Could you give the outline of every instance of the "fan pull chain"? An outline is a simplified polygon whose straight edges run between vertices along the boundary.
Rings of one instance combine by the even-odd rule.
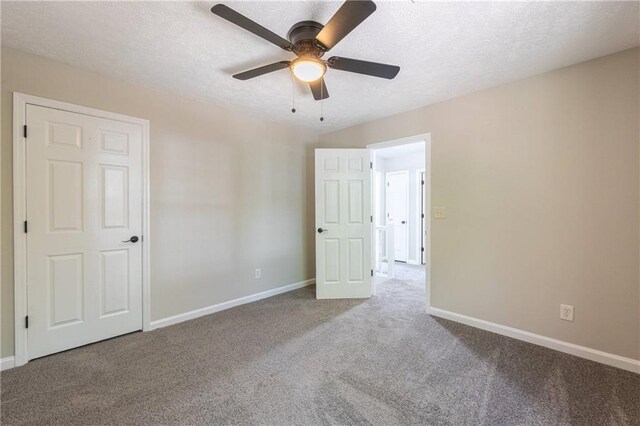
[[[321,78],[321,100],[320,105],[321,109],[320,120],[322,122],[324,121],[323,112],[324,86],[324,79]]]
[[[296,112],[295,103],[295,79],[292,73],[292,107],[291,112],[294,113]]]

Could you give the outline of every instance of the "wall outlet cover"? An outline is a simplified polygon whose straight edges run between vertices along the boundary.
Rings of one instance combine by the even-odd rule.
[[[573,321],[574,319],[574,306],[570,305],[561,304],[560,307],[560,318],[563,320],[569,321]]]
[[[259,268],[255,269],[255,277],[256,279],[260,279],[261,277],[261,270],[262,269]]]
[[[446,217],[446,208],[443,206],[438,206],[433,208],[433,215],[434,219],[445,219]]]

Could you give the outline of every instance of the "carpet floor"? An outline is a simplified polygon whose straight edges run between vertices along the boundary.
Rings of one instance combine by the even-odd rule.
[[[640,424],[640,375],[620,370],[445,320],[435,319],[425,314],[422,275],[420,267],[398,267],[398,278],[379,283],[377,296],[368,300],[315,301],[313,288],[306,288],[148,333],[135,333],[32,361],[26,365],[1,373],[1,420],[3,424],[241,424],[300,425],[307,424],[566,425]]]

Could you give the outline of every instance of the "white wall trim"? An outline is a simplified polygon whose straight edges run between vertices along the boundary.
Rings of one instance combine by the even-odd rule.
[[[636,360],[559,340],[491,322],[460,314],[432,307],[427,310],[430,315],[442,318],[516,339],[593,361],[640,374],[640,360]]]
[[[10,357],[1,358],[0,361],[0,371],[4,371],[15,367],[15,360],[14,356],[8,356]]]
[[[424,141],[429,144],[430,138],[430,133],[424,133],[413,136],[410,136],[392,140],[367,144],[366,148],[374,150],[392,147]]]
[[[421,174],[424,173],[425,175],[424,179],[426,179],[426,163],[425,164],[425,168],[416,169],[416,195],[415,193],[416,201],[416,222],[415,224],[417,233],[416,250],[416,257],[415,264],[420,265],[422,264],[422,244],[427,242],[423,241],[424,233],[422,216],[424,205],[426,200],[422,198],[424,188],[423,187]],[[428,214],[425,210],[424,215]],[[425,150],[426,148],[426,141],[425,143]]]
[[[217,304],[190,311],[162,319],[150,322],[151,329],[155,329],[165,327],[211,314],[256,301],[274,296],[311,285],[315,283],[315,278],[302,281],[246,296]]]
[[[140,125],[142,129],[142,181],[143,189],[142,224],[144,240],[142,247],[142,328],[144,332],[150,329],[150,261],[149,186],[149,121],[147,120],[43,98],[14,92],[13,97],[13,177],[14,237],[14,310],[15,354],[14,365],[19,366],[25,364],[28,360],[27,335],[24,319],[28,312],[26,272],[27,265],[26,252],[26,235],[23,231],[23,224],[26,219],[26,162],[25,139],[23,133],[23,127],[26,123],[26,108],[27,104],[35,105],[97,117]]]

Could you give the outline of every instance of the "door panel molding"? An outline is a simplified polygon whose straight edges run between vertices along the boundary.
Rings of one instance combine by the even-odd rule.
[[[28,359],[27,330],[25,321],[27,313],[27,288],[26,213],[27,188],[26,183],[26,144],[28,140],[26,125],[26,113],[27,105],[32,105],[132,124],[140,125],[142,132],[142,180],[141,184],[142,202],[142,233],[144,240],[142,247],[142,331],[150,331],[150,260],[149,187],[149,120],[142,119],[25,94],[14,92],[13,97],[13,187],[14,241],[14,321],[15,343],[15,366],[24,365]],[[69,147],[78,146],[81,140],[74,129],[59,126],[59,128],[50,129],[48,142]],[[115,154],[121,153],[128,149],[128,144],[116,135],[106,135],[102,143],[102,148]]]
[[[350,298],[367,298],[372,296],[372,273],[370,269],[372,249],[371,174],[371,152],[366,149],[315,149],[315,192],[316,292],[317,299]]]
[[[409,257],[410,249],[410,232],[408,224],[410,223],[410,179],[409,181],[410,175],[409,170],[398,170],[396,171],[385,172],[385,209],[388,219],[389,215],[389,177],[398,176],[404,176],[405,182],[405,189],[404,193],[405,197],[405,215],[404,219],[405,223],[404,232],[405,237],[404,258],[400,260],[396,252],[395,259],[409,264],[410,256]],[[394,227],[399,226],[394,217]],[[395,236],[400,235],[396,231]],[[396,245],[398,241],[396,236]]]

